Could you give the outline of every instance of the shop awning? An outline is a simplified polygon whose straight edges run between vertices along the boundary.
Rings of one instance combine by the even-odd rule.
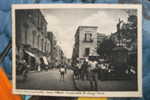
[[[45,64],[48,65],[48,62],[46,57],[44,56],[42,57]]]
[[[33,57],[36,57],[35,54],[32,53],[28,51],[25,51],[27,54]]]

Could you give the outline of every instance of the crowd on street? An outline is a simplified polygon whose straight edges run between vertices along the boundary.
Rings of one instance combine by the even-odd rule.
[[[129,78],[127,77],[131,76],[131,72],[132,74],[136,74],[132,72],[131,70],[129,74],[129,69],[128,69],[123,73],[121,74],[125,76],[123,77],[120,75],[118,75],[116,70],[112,68],[113,66],[108,62],[104,61],[90,60],[92,59],[88,60],[90,59],[84,59],[82,63],[79,60],[74,66],[74,79],[77,80],[82,80],[82,81],[86,80],[86,81],[88,80],[89,81],[91,90],[97,90],[98,81],[101,80],[101,81],[105,79],[110,79],[108,80],[112,79],[111,80],[115,77],[116,78],[120,76],[121,76],[121,79],[125,79],[123,78],[125,77]]]

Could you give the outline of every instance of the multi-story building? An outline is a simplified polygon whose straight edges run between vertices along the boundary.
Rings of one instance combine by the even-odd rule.
[[[79,26],[75,34],[75,42],[73,50],[73,54],[72,57],[74,63],[75,61],[76,63],[77,59],[81,59],[89,56],[95,56],[97,55],[96,51],[97,45],[97,28],[99,27],[95,26]]]
[[[49,57],[50,55],[49,60],[50,58],[50,63],[54,63],[55,61],[55,57],[54,52],[55,54],[55,50],[54,50],[56,45],[56,41],[55,36],[53,32],[47,32],[47,35],[50,42],[51,47],[50,50],[51,51]]]
[[[38,9],[30,9],[28,10],[16,10],[16,51],[18,59],[27,59],[25,60],[29,63],[37,62],[36,61],[34,58],[38,58],[43,56],[47,56],[46,57],[50,54],[51,50],[51,42],[48,36],[47,31],[47,22],[44,17],[40,10]]]
[[[56,45],[55,50],[55,54],[54,52],[56,61],[55,63],[58,65],[63,63],[63,60],[64,54],[61,47],[58,45]]]

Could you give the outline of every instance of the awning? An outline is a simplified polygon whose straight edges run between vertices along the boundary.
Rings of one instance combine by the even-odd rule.
[[[45,64],[48,65],[48,62],[46,57],[44,56],[42,57]]]
[[[33,57],[36,57],[34,54],[28,51],[25,51],[27,54]]]

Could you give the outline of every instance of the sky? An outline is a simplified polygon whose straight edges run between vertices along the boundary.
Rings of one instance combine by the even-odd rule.
[[[64,52],[64,53],[67,58],[71,58],[72,56],[73,47],[74,43],[74,36],[78,26],[98,26],[98,32],[106,35],[110,35],[112,33],[116,32],[116,24],[118,23],[119,19],[123,20],[126,22],[127,22],[128,12],[127,14],[126,10],[114,9],[110,10],[106,9],[97,9],[99,8],[92,9],[76,8],[64,9],[66,8],[61,9],[57,8],[58,9],[47,9],[41,10],[44,16],[47,21],[48,25],[47,27],[47,31],[49,31],[53,32],[56,37],[57,42]]]

